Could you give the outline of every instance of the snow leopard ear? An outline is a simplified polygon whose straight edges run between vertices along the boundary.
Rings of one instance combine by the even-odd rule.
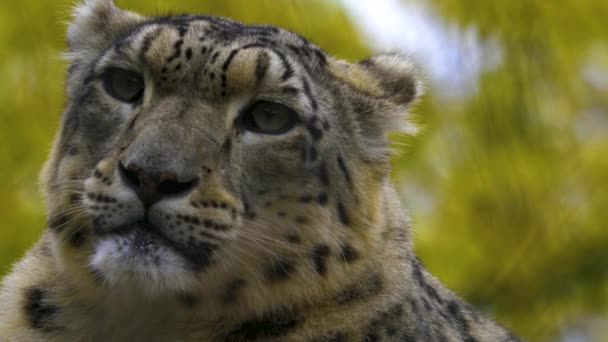
[[[78,53],[97,52],[106,48],[122,34],[123,34],[136,24],[145,18],[135,13],[119,9],[112,0],[86,0],[75,7],[73,21],[69,24],[67,35],[69,54]]]
[[[330,62],[329,71],[339,80],[346,84],[362,97],[364,106],[359,110],[358,117],[364,134],[367,138],[384,140],[386,133],[397,131],[413,134],[417,131],[410,119],[407,110],[411,105],[423,92],[421,82],[416,74],[416,69],[407,57],[398,53],[380,54],[357,63],[350,63],[334,60]]]

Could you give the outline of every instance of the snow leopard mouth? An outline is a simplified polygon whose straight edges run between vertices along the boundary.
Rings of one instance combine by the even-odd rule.
[[[156,264],[160,263],[159,257],[161,249],[170,251],[186,259],[190,264],[193,269],[199,269],[211,263],[216,249],[218,245],[205,242],[196,243],[192,241],[186,244],[177,242],[166,236],[160,228],[147,222],[141,221],[137,221],[116,227],[110,231],[98,234],[102,239],[115,238],[117,245],[117,251],[128,257],[141,257]]]

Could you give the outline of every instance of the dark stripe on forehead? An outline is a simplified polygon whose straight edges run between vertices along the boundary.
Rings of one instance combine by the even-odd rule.
[[[180,37],[184,37],[185,35],[188,31],[189,27],[189,23],[185,23],[183,24],[179,24],[177,28],[178,29],[178,33]]]
[[[265,49],[270,51],[277,55],[281,61],[284,71],[281,77],[283,81],[287,81],[291,77],[293,76],[295,72],[292,66],[285,55],[285,54],[279,51],[273,46],[268,44],[256,43],[251,43],[245,45],[241,47],[242,50],[246,49],[257,48]]]
[[[327,57],[325,53],[321,50],[315,47],[314,52],[318,59],[321,65],[325,65],[327,62]]]
[[[182,51],[181,49],[184,42],[183,39],[180,39],[176,41],[173,46],[174,52],[171,56],[167,58],[167,63],[169,63],[173,61],[175,59],[180,57],[182,53]]]
[[[264,52],[261,52],[258,56],[256,66],[256,81],[258,84],[263,80],[267,73],[270,65],[270,60],[268,54]]]
[[[156,25],[160,25],[151,34],[145,37],[139,54],[140,60],[150,47],[153,40],[157,38],[160,34],[165,26],[169,26],[175,28],[182,38],[181,31],[189,26],[190,21],[179,20],[179,19],[172,20],[168,18],[158,18],[135,25],[120,35],[115,39],[115,43],[101,51],[94,61],[91,65],[90,72],[85,80],[85,84],[90,82],[94,78],[94,74],[98,64],[102,57],[106,55],[109,51],[113,50],[120,54],[123,53],[122,48],[126,45],[130,44],[142,31],[151,26]],[[177,51],[173,52],[176,55]],[[180,57],[177,56],[172,58]],[[181,43],[179,47],[181,48]]]
[[[153,25],[170,26],[175,28],[180,38],[183,38],[189,29],[191,24],[198,22],[209,24],[211,29],[218,31],[217,34],[228,33],[227,38],[236,38],[233,36],[240,35],[259,36],[266,37],[271,35],[280,33],[281,29],[273,26],[265,25],[248,25],[235,21],[220,17],[201,15],[184,14],[184,15],[157,17],[147,21],[134,25],[116,38],[116,44],[121,45],[127,44],[130,39],[139,34],[143,30]],[[107,53],[106,49],[102,54]]]
[[[268,36],[282,32],[278,27],[264,25],[248,25],[235,21],[224,18],[204,15],[193,15],[188,14],[184,15],[163,17],[158,17],[145,22],[140,23],[124,34],[121,39],[131,37],[150,25],[166,25],[176,27],[181,38],[186,35],[189,25],[198,22],[209,24],[211,30],[206,34],[211,34],[214,30],[220,36],[224,36],[225,39],[233,39],[238,35],[263,36]]]
[[[256,48],[260,48],[264,49],[266,48],[271,49],[269,45],[268,44],[256,43],[252,43],[245,45],[240,48],[244,50],[247,49]]]
[[[240,50],[238,48],[231,51],[228,57],[224,63],[222,67],[223,72],[226,72],[228,69],[233,59]]]
[[[310,84],[307,79],[303,77],[302,82],[305,94],[308,99],[311,106],[314,112],[316,112],[318,108],[318,104],[314,97],[313,96]]]
[[[286,56],[283,53],[273,49],[273,50],[280,58],[283,65],[285,71],[284,72],[282,76],[282,81],[287,81],[294,73],[294,71]]]
[[[141,49],[140,48],[139,59],[140,63],[143,63],[145,60],[145,55],[148,51],[150,48],[152,44],[158,37],[162,31],[162,27],[159,27],[144,37],[144,41],[143,41]]]

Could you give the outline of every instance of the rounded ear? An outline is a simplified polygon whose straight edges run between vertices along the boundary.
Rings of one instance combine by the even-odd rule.
[[[344,84],[354,91],[352,95],[356,100],[355,114],[361,128],[361,135],[369,145],[375,147],[388,147],[387,133],[394,132],[400,132],[410,134],[417,134],[417,129],[410,119],[408,111],[409,107],[422,93],[423,85],[416,75],[416,69],[407,57],[397,52],[377,55],[355,64],[336,60],[330,60],[328,70],[338,81]]]
[[[121,34],[125,32],[131,27],[145,18],[132,12],[122,10],[117,7],[112,0],[87,0],[75,7],[73,20],[68,27],[67,36],[69,53],[85,53],[89,51],[98,51],[105,48],[110,44]]]
[[[371,97],[388,100],[397,105],[408,105],[419,97],[422,93],[422,85],[416,75],[416,69],[406,56],[398,53],[387,53],[377,55],[354,64],[342,61],[334,60],[330,62],[329,71],[337,78],[355,90]]]
[[[399,104],[408,105],[419,97],[422,93],[422,84],[417,77],[417,72],[415,66],[411,63],[407,57],[394,53],[389,54],[381,54],[362,61],[358,65],[363,68],[377,79],[384,95]]]

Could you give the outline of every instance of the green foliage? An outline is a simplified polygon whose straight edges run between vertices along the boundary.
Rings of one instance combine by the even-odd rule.
[[[503,47],[503,62],[497,70],[483,76],[476,96],[458,103],[445,103],[429,94],[416,109],[418,120],[426,128],[418,138],[396,137],[396,146],[408,145],[407,151],[395,156],[395,177],[413,210],[417,250],[428,267],[449,287],[525,337],[535,341],[548,340],[582,318],[606,315],[608,309],[608,146],[608,90],[585,80],[583,75],[589,67],[608,70],[608,38],[602,17],[608,17],[608,2],[600,0],[566,1],[476,1],[434,0],[434,5],[446,20],[462,27],[477,27],[483,36],[496,38]],[[65,47],[64,32],[73,0],[0,2],[0,175],[4,190],[0,199],[0,277],[38,237],[45,224],[44,203],[38,191],[37,176],[51,144],[64,102],[63,79],[66,66],[59,57]],[[121,7],[152,14],[195,12],[226,16],[247,22],[275,24],[296,31],[342,59],[358,60],[368,55],[369,50],[337,2],[317,0],[277,0],[183,1],[117,0]]]
[[[576,320],[595,316],[606,317],[608,305],[608,201],[608,90],[585,80],[583,72],[608,72],[608,32],[599,18],[608,14],[608,1],[531,2],[522,0],[510,1],[468,1],[436,0],[435,5],[449,21],[456,21],[463,27],[476,27],[485,38],[496,37],[503,47],[503,63],[500,68],[484,77],[474,98],[454,106],[425,105],[420,116],[435,121],[411,154],[397,159],[406,194],[409,186],[420,187],[429,193],[435,204],[427,215],[413,214],[417,223],[417,250],[430,269],[455,290],[478,306],[495,314],[498,319],[525,337],[535,341],[546,340],[575,325]]]

